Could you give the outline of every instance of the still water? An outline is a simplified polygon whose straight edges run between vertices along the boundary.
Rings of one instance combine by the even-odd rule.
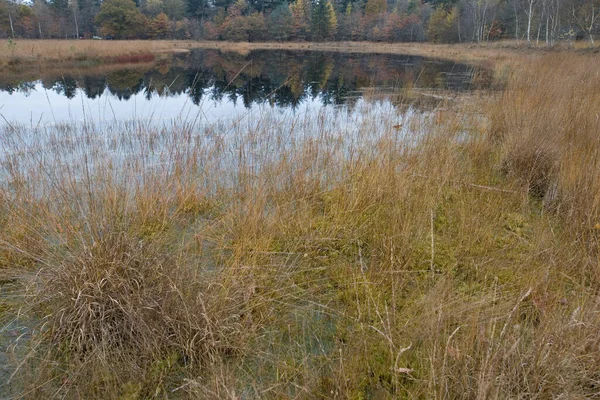
[[[363,101],[377,101],[387,106],[410,106],[416,99],[412,95],[410,99],[397,95],[407,88],[432,100],[442,97],[434,94],[462,92],[488,87],[490,83],[490,73],[481,67],[415,56],[294,51],[253,51],[248,54],[226,53],[215,50],[196,50],[151,64],[97,67],[28,77],[5,75],[0,78],[0,124],[10,123],[32,126],[68,122],[92,122],[97,123],[132,120],[155,121],[161,122],[175,120],[214,122],[226,119],[239,119],[265,110],[298,113],[311,113],[324,107],[352,110]]]

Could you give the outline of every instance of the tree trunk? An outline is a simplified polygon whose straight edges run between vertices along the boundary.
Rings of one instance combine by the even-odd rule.
[[[546,46],[548,46],[550,45],[549,40],[549,15],[546,15],[546,21],[545,38]]]
[[[458,7],[457,8],[457,21],[458,39],[460,44],[462,42],[461,39],[460,20],[460,13]],[[411,30],[411,37],[412,35],[412,28]]]
[[[594,35],[593,31],[596,17],[594,4],[592,1],[592,16],[591,14],[589,29],[588,28],[590,42],[592,46],[593,48],[595,44],[594,39]]]
[[[551,42],[553,43],[557,40],[559,36],[560,18],[560,10],[561,12],[560,0],[556,0],[553,20],[552,23],[552,35]]]
[[[13,40],[15,38],[13,24],[12,18],[10,12],[9,14],[9,18],[10,26],[12,37]]]
[[[538,23],[538,34],[536,40],[535,38],[535,43],[536,45],[540,44],[540,35],[542,32],[542,24],[540,23]],[[541,19],[540,17],[540,21],[541,23]]]
[[[76,15],[76,13],[75,9],[73,9],[73,13],[74,21],[75,25],[76,39],[79,39],[79,32],[78,23]]]
[[[516,0],[513,0],[513,4],[515,17],[515,39],[518,45],[519,41],[519,21],[517,9]]]
[[[528,16],[527,35],[527,41],[529,45],[531,43],[530,34],[531,30],[531,26],[533,11],[533,0],[529,0],[529,9]]]

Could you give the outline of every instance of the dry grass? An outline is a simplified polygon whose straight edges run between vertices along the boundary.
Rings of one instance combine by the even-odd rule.
[[[545,46],[530,47],[512,42],[495,42],[483,44],[463,44],[445,45],[425,43],[382,43],[360,42],[284,42],[249,43],[243,42],[152,40],[125,40],[121,41],[103,40],[16,40],[13,46],[6,44],[6,49],[0,53],[0,68],[8,68],[24,64],[42,64],[46,67],[56,67],[57,63],[70,66],[76,65],[85,66],[97,63],[134,62],[139,59],[147,62],[151,56],[163,56],[168,53],[185,52],[195,48],[217,49],[242,53],[247,53],[253,50],[301,50],[391,54],[416,55],[470,62],[514,60],[516,56],[521,59],[526,53],[538,54],[549,51]],[[571,51],[570,47],[559,45],[549,50],[561,52],[562,50]]]
[[[598,108],[600,101],[600,71],[595,64],[597,57],[578,56],[571,54],[552,56],[535,68],[519,69],[515,71],[508,87],[491,113],[492,129],[495,135],[499,136],[503,144],[506,172],[513,175],[546,201],[546,205],[554,205],[558,214],[563,216],[576,233],[594,237],[593,228],[598,222],[600,184],[597,165],[598,159],[597,151],[600,143]]]
[[[447,104],[428,116],[403,116],[396,111],[367,106],[352,118],[324,111],[316,117],[265,113],[241,122],[201,126],[186,121],[161,130],[139,123],[102,128],[92,127],[4,128],[2,135],[0,272],[24,288],[17,304],[3,314],[31,321],[34,332],[25,357],[18,351],[11,386],[18,397],[113,398],[573,398],[600,397],[599,233],[600,213],[598,57],[552,54],[514,64],[505,91],[467,106]]]
[[[158,55],[181,51],[190,47],[192,42],[135,40],[123,41],[89,40],[15,40],[11,46],[10,43],[3,44],[4,48],[0,54],[0,68],[7,69],[16,68],[20,65],[41,65],[45,67],[70,66],[95,66],[99,63],[119,63],[148,62],[153,60]]]
[[[581,51],[596,51],[585,42],[561,43],[549,48],[543,44],[527,46],[524,42],[505,41],[476,44],[452,44],[446,45],[426,43],[382,43],[360,42],[247,42],[153,40],[16,40],[13,45],[6,43],[6,49],[0,53],[0,66],[4,67],[21,63],[82,63],[94,61],[115,62],[122,58],[125,63],[141,57],[147,62],[149,56],[179,52],[185,52],[195,48],[205,48],[244,53],[254,50],[303,50],[363,53],[375,53],[417,55],[461,61],[481,62],[521,59],[526,55],[539,55],[549,52],[572,53],[575,49]]]

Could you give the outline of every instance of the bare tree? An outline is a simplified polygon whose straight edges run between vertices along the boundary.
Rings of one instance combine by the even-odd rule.
[[[491,26],[491,22],[494,18],[499,1],[497,0],[469,0],[464,3],[471,14],[473,26],[472,40],[479,42],[487,40],[489,36],[489,29]]]
[[[600,6],[600,0],[578,0],[573,3],[572,8],[572,17],[574,22],[580,29],[586,33],[592,46],[596,45],[594,37],[598,22],[598,13]]]
[[[12,17],[10,11],[8,15],[9,17],[11,33],[13,40],[15,37],[14,30]]]
[[[527,6],[525,10],[525,12],[527,16],[527,42],[531,44],[531,30],[533,17],[538,0],[526,0],[527,4],[526,3]]]
[[[73,11],[73,16],[75,25],[75,29],[76,39],[79,39],[79,29],[78,22],[77,18],[76,5],[73,5],[72,9]]]

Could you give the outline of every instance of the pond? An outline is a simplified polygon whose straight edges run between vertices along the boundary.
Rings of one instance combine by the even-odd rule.
[[[419,96],[407,98],[398,94],[408,90],[422,95],[420,106],[427,107],[431,102],[444,97],[434,93],[465,92],[488,87],[492,78],[489,71],[476,66],[415,56],[326,52],[268,50],[253,51],[247,54],[229,53],[213,50],[195,50],[148,64],[108,65],[57,73],[50,72],[28,77],[5,74],[0,77],[0,113],[8,123],[32,126],[51,123],[109,122],[133,120],[155,121],[178,120],[199,120],[210,123],[229,118],[242,118],[265,108],[296,113],[312,112],[325,106],[351,110],[366,99],[390,103],[394,106],[414,105]]]

